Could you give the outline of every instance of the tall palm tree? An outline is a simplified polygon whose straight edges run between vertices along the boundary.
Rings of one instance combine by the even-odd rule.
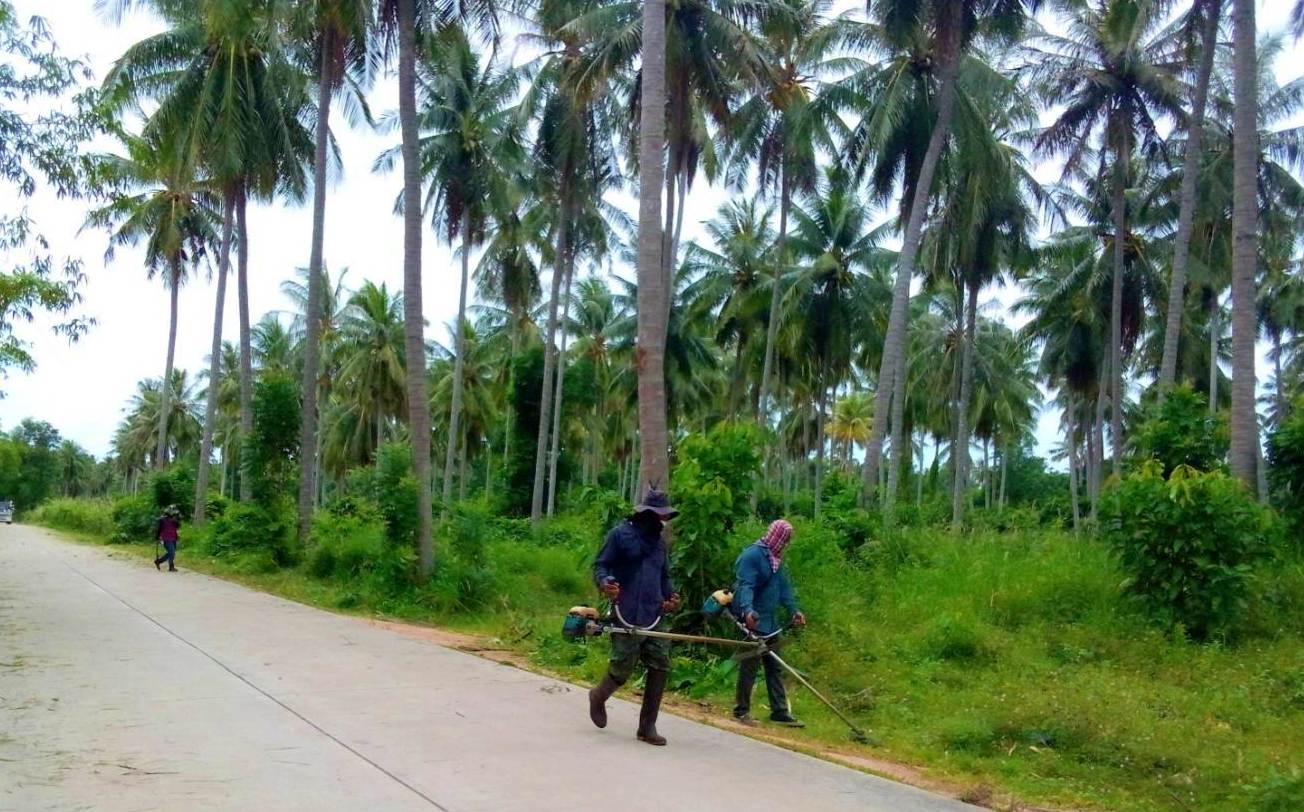
[[[237,277],[241,359],[241,428],[246,435],[252,427],[252,367],[248,297],[248,242],[246,211],[248,196],[299,195],[303,187],[302,160],[311,149],[312,140],[301,123],[307,102],[302,74],[290,64],[280,4],[266,0],[234,6],[224,0],[179,3],[168,0],[101,0],[99,4],[116,20],[135,6],[147,7],[169,28],[128,48],[104,79],[103,98],[109,111],[120,111],[147,95],[159,101],[145,128],[162,139],[176,139],[180,153],[203,168],[224,198],[222,247],[219,252],[219,297],[224,295],[233,237],[237,239]],[[202,452],[197,476],[196,523],[202,523],[212,425],[207,426],[210,442]],[[215,325],[214,359],[220,342],[220,326]],[[249,483],[242,483],[242,497],[249,498]],[[210,388],[218,386],[214,367]]]
[[[763,62],[728,131],[731,170],[736,174],[754,163],[759,188],[777,197],[779,215],[775,259],[771,265],[776,277],[771,296],[758,405],[761,416],[766,414],[774,362],[774,346],[778,331],[781,288],[776,276],[785,268],[790,207],[794,195],[812,193],[818,183],[817,153],[832,153],[843,125],[829,96],[820,94],[826,82],[838,76],[845,63],[838,54],[850,43],[860,27],[843,18],[828,20],[830,0],[776,0],[759,22],[759,45]]]
[[[1200,30],[1198,65],[1192,95],[1191,112],[1187,120],[1177,229],[1174,237],[1173,256],[1163,343],[1163,353],[1158,381],[1160,388],[1159,397],[1176,382],[1182,315],[1185,310],[1187,269],[1196,209],[1196,188],[1203,145],[1205,111],[1213,68],[1222,9],[1222,0],[1197,0],[1193,3],[1186,25],[1187,31]]]
[[[1233,148],[1234,153],[1232,291],[1232,397],[1230,465],[1233,474],[1252,490],[1256,487],[1259,458],[1258,422],[1256,411],[1256,377],[1254,352],[1257,337],[1256,310],[1256,272],[1258,257],[1258,97],[1257,37],[1254,0],[1233,0],[1234,105]]]
[[[404,314],[408,418],[413,457],[413,471],[418,483],[418,575],[423,581],[429,578],[434,566],[430,420],[426,365],[421,267],[421,173],[417,100],[416,95],[418,40],[436,28],[460,22],[477,33],[498,34],[497,5],[491,0],[472,0],[452,6],[430,0],[380,0],[379,28],[391,49],[397,39],[399,100],[399,123],[402,141],[403,177],[402,207],[404,220]]]
[[[371,71],[371,37],[375,19],[372,0],[313,0],[298,5],[296,22],[300,40],[306,45],[305,67],[316,75],[317,88],[313,162],[313,223],[304,304],[304,330],[297,528],[299,544],[305,543],[311,530],[312,514],[318,491],[318,395],[321,387],[320,362],[322,345],[321,326],[324,268],[323,255],[330,120],[333,97],[347,85],[354,87],[369,83]],[[357,108],[366,113],[364,103]]]
[[[145,261],[148,277],[165,271],[164,280],[169,292],[170,312],[165,368],[161,381],[172,381],[178,321],[178,293],[185,280],[187,266],[197,267],[214,241],[217,218],[207,181],[196,175],[196,167],[172,145],[159,139],[122,133],[121,139],[127,155],[100,155],[95,158],[98,179],[110,192],[110,201],[88,214],[87,225],[112,231],[105,259],[111,262],[117,246],[145,242]],[[162,387],[153,461],[157,468],[168,462],[167,448],[170,387]]]
[[[931,50],[929,64],[936,95],[928,140],[912,184],[907,217],[903,223],[903,240],[893,290],[892,304],[877,381],[873,430],[866,448],[865,489],[867,494],[877,478],[877,471],[890,416],[889,404],[905,349],[910,288],[935,177],[949,135],[956,108],[957,84],[961,60],[981,29],[1001,39],[1016,39],[1028,15],[1041,5],[1037,0],[875,0],[872,10],[881,24],[883,39],[896,44],[898,50],[908,50],[901,44],[919,40],[922,32]]]
[[[1164,145],[1155,120],[1165,115],[1180,122],[1185,117],[1177,80],[1167,68],[1168,43],[1165,38],[1166,4],[1156,0],[1100,0],[1076,9],[1067,37],[1043,33],[1035,55],[1038,73],[1044,80],[1043,93],[1046,100],[1066,105],[1053,123],[1038,137],[1036,144],[1040,152],[1065,154],[1067,172],[1082,171],[1084,162],[1098,154],[1097,176],[1109,178],[1114,239],[1110,345],[1112,461],[1115,474],[1121,473],[1123,384],[1122,335],[1124,268],[1128,230],[1126,196],[1136,146],[1155,155]],[[1097,152],[1090,148],[1098,135],[1105,148]]]
[[[520,76],[512,70],[481,63],[463,32],[457,28],[446,28],[431,39],[419,75],[422,98],[417,124],[424,133],[419,142],[423,174],[430,180],[426,200],[437,228],[450,243],[460,239],[461,271],[458,312],[455,324],[454,363],[446,455],[443,476],[443,505],[451,504],[454,466],[457,456],[462,397],[464,354],[462,331],[467,324],[466,303],[472,249],[483,240],[494,207],[492,199],[504,197],[514,166],[524,161],[518,115],[514,104]]]

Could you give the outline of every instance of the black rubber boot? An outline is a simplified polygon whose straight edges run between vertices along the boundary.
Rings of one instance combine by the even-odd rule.
[[[161,571],[161,564],[163,559],[159,558],[155,558],[154,562],[156,569]]]
[[[646,678],[637,734],[639,740],[655,746],[663,746],[667,745],[667,740],[656,732],[656,722],[668,677],[668,672],[659,670],[647,670]]]
[[[623,683],[615,679],[609,672],[599,684],[593,687],[589,692],[589,707],[590,717],[595,726],[604,729],[607,725],[607,716],[605,703]]]

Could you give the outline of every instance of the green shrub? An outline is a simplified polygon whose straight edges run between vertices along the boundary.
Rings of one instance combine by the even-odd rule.
[[[161,514],[164,509],[170,506],[176,506],[183,517],[189,518],[193,514],[195,499],[195,472],[189,465],[175,464],[163,470],[155,473],[149,479],[148,489],[156,514]]]
[[[1245,808],[1251,812],[1297,812],[1304,807],[1304,775],[1297,768],[1284,773],[1274,768],[1263,780],[1245,787],[1247,804]]]
[[[243,445],[241,456],[241,472],[250,482],[255,500],[269,505],[286,493],[293,492],[297,471],[300,417],[299,382],[288,373],[271,373],[261,375],[255,384],[252,403],[253,429]]]
[[[1277,430],[1271,433],[1267,442],[1268,475],[1274,501],[1291,525],[1291,534],[1297,551],[1304,552],[1304,398],[1300,398],[1288,416]]]
[[[296,549],[293,505],[283,500],[269,505],[256,503],[235,503],[213,521],[207,541],[208,552],[217,557],[234,557],[249,554],[263,556],[277,566],[285,566],[295,563]]]
[[[1237,481],[1220,472],[1203,473],[1186,466],[1178,466],[1166,481],[1160,474],[1162,464],[1153,460],[1112,488],[1103,499],[1106,535],[1128,577],[1127,590],[1140,599],[1155,619],[1167,627],[1180,626],[1198,640],[1230,629],[1246,606],[1254,563],[1268,551],[1273,519]]]
[[[982,634],[974,623],[964,618],[949,614],[943,614],[931,621],[928,625],[921,641],[921,653],[925,658],[947,661],[970,661],[984,659],[990,652]]]
[[[1188,386],[1182,385],[1169,390],[1162,403],[1155,399],[1146,404],[1129,440],[1140,460],[1156,460],[1161,464],[1163,475],[1167,476],[1182,465],[1206,471],[1219,469],[1225,461],[1229,445],[1229,432],[1224,416],[1210,414],[1207,400]]]
[[[114,535],[113,508],[112,503],[107,500],[93,499],[55,498],[41,505],[27,518],[34,523],[53,528],[89,534],[107,539]]]
[[[112,511],[114,530],[110,540],[119,543],[152,540],[160,512],[154,501],[152,493],[141,493],[135,495],[121,498],[114,503]]]

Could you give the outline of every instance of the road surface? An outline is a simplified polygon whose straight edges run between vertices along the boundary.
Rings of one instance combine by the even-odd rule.
[[[227,810],[408,812],[436,810],[729,810],[887,810],[913,812],[973,809],[954,801],[664,713],[660,727],[671,746],[655,749],[633,739],[638,706],[614,701],[606,731],[590,725],[584,689],[192,572],[159,573],[144,563],[62,540],[48,531],[16,525],[0,527],[0,810],[46,810]]]

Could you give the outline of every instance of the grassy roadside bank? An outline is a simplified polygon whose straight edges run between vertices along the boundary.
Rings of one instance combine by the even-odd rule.
[[[1296,564],[1276,570],[1255,599],[1247,632],[1236,642],[1199,645],[1159,633],[1117,595],[1120,575],[1101,546],[1054,532],[985,533],[961,539],[922,529],[847,557],[827,527],[801,523],[790,563],[812,626],[790,649],[794,663],[834,696],[879,742],[866,755],[920,766],[922,774],[1000,808],[1007,794],[1033,803],[1076,808],[1159,810],[1200,809],[1296,810],[1304,807],[1304,740],[1304,567]],[[206,532],[184,534],[181,565],[330,610],[431,624],[494,638],[541,669],[581,681],[595,679],[602,672],[606,646],[564,643],[558,629],[566,606],[592,599],[586,572],[601,527],[593,516],[562,516],[534,534],[484,513],[467,513],[440,528],[441,574],[427,587],[391,583],[383,564],[339,565],[355,554],[340,547],[328,572],[311,552],[294,566],[269,566],[265,556],[214,554]],[[734,666],[713,652],[678,650],[671,682],[681,698],[724,715],[730,699]],[[840,724],[797,688],[794,707],[812,725],[796,739],[816,750],[832,744],[853,751]],[[103,543],[105,536],[56,506],[33,517],[48,526],[70,527],[86,540]],[[153,554],[153,544],[113,544],[144,559]],[[731,549],[744,543],[756,528],[742,527],[727,541]]]

